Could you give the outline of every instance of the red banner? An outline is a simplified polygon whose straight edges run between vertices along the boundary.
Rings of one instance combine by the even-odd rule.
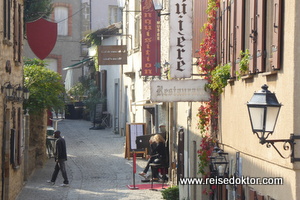
[[[160,18],[155,10],[153,5],[152,0],[141,0],[142,6],[142,60],[142,76],[160,76],[160,66],[161,68],[160,59]]]

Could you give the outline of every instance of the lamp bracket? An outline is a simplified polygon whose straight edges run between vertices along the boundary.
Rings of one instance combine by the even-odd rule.
[[[158,12],[158,15],[159,17],[163,15],[170,15],[170,13],[164,13]]]
[[[268,132],[266,136],[265,137],[265,133],[264,131],[260,137],[258,133],[259,132],[254,132],[259,139],[261,144],[265,144],[266,143],[266,139],[274,132]]]
[[[292,134],[290,135],[290,139],[283,139],[269,140],[265,140],[260,144],[264,144],[266,143],[267,148],[270,148],[272,146],[282,158],[287,159],[287,158],[291,158],[291,163],[298,162],[300,161],[300,158],[295,158],[294,155],[294,151],[295,139],[300,140],[300,135],[296,135]],[[290,152],[289,156],[283,156],[281,152],[279,150],[275,145],[275,143],[280,143],[278,142],[283,143],[283,145],[282,147],[284,151],[290,151]]]

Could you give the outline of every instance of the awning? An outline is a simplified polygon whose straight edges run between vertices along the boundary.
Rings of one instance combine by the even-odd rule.
[[[92,59],[93,58],[89,58],[85,59],[79,62],[72,65],[68,66],[62,69],[64,70],[75,69],[76,68],[83,67],[81,66]]]

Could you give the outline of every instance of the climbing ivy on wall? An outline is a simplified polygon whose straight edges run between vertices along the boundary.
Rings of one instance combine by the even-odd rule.
[[[199,73],[206,74],[205,78],[208,82],[206,89],[210,91],[211,96],[210,101],[204,103],[199,107],[197,115],[199,119],[198,123],[198,127],[202,136],[202,142],[201,140],[200,150],[198,151],[199,165],[199,173],[206,175],[205,169],[209,164],[210,159],[209,158],[212,152],[214,144],[216,141],[216,133],[218,129],[218,109],[219,95],[221,90],[217,87],[213,87],[214,80],[212,75],[216,74],[215,69],[217,65],[216,52],[217,54],[217,35],[215,26],[217,21],[217,11],[220,6],[219,0],[208,0],[208,4],[207,13],[208,17],[207,21],[204,25],[202,30],[205,36],[201,44],[200,43],[199,56],[200,56],[198,64],[199,68]]]

